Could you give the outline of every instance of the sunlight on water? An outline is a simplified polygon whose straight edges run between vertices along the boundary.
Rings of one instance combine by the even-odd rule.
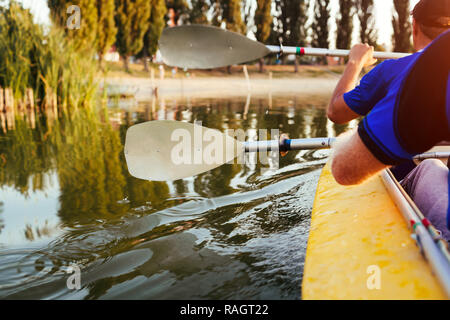
[[[301,280],[311,212],[317,181],[329,154],[328,150],[292,152],[280,159],[280,167],[254,163],[225,165],[197,176],[173,182],[155,182],[139,180],[129,175],[123,152],[126,129],[136,123],[160,119],[202,121],[203,126],[219,129],[243,129],[249,137],[257,137],[258,129],[279,129],[293,138],[336,136],[347,128],[333,125],[326,120],[325,107],[328,96],[307,97],[276,97],[270,102],[264,97],[247,97],[228,99],[194,99],[158,101],[135,105],[131,108],[110,105],[109,110],[97,113],[83,111],[51,123],[43,120],[32,130],[18,118],[15,129],[0,136],[0,151],[2,170],[0,174],[0,298],[80,299],[298,299],[301,295]],[[74,264],[81,269],[81,290],[67,289],[68,268]]]

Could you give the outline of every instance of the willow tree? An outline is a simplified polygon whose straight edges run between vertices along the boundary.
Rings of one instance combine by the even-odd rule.
[[[55,24],[65,29],[66,33],[74,42],[78,48],[91,49],[96,47],[97,30],[98,22],[98,14],[96,1],[86,0],[48,0],[48,6],[50,10],[50,17]],[[68,9],[76,5],[79,9],[79,19],[74,19],[78,13]],[[72,27],[70,21],[76,21]]]
[[[378,35],[375,27],[374,10],[374,0],[356,0],[356,4],[360,26],[360,39],[362,43],[366,43],[372,46],[377,47],[377,39]]]
[[[149,27],[147,31],[144,36],[143,43],[143,47],[141,51],[138,55],[138,57],[142,58],[144,62],[144,70],[149,72],[148,58],[152,56],[156,53],[158,46],[158,42],[162,32],[166,24],[165,17],[167,10],[164,0],[153,0],[151,10],[149,21]]]
[[[135,55],[140,52],[144,44],[144,36],[148,29],[151,10],[152,1],[146,0],[115,0],[116,8],[116,12],[115,19],[118,30],[116,38],[116,45],[119,53],[124,63],[125,70],[129,73],[129,65],[128,63],[129,57]]]
[[[105,54],[109,51],[111,47],[114,43],[116,39],[117,30],[114,19],[115,5],[114,0],[96,0],[97,4],[98,21],[97,36],[97,52],[99,59],[99,64],[102,69],[103,67],[103,59]]]
[[[314,16],[312,26],[312,46],[320,48],[329,48],[329,29],[328,22],[330,18],[330,10],[329,1],[325,0],[316,0],[314,7]],[[324,58],[321,60],[326,64],[326,59]]]
[[[346,49],[350,48],[351,44],[353,28],[354,0],[339,0],[339,5],[340,7],[338,16],[336,20],[336,23],[338,27],[337,30],[336,47],[339,49]]]
[[[395,11],[392,19],[393,29],[394,29],[393,40],[394,51],[399,52],[408,52],[412,50],[411,37],[412,33],[412,29],[411,24],[409,19],[410,15],[410,0],[394,0],[394,5]]]
[[[271,8],[272,0],[257,0],[257,6],[254,19],[256,27],[256,37],[258,41],[262,42],[266,42],[270,35],[272,30],[273,18],[271,12]],[[260,72],[264,72],[264,60],[262,57],[260,60]]]

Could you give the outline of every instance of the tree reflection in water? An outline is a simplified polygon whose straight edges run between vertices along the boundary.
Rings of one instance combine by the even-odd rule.
[[[256,280],[256,273],[264,277],[260,258],[255,250],[239,252],[240,248],[251,247],[263,243],[265,239],[278,237],[298,227],[303,231],[300,235],[305,242],[307,230],[303,225],[308,213],[299,206],[295,187],[304,180],[295,178],[319,168],[324,162],[323,156],[316,164],[314,152],[290,153],[280,160],[280,165],[289,169],[279,172],[275,170],[264,176],[260,172],[268,166],[258,162],[253,165],[226,165],[192,178],[171,182],[155,182],[139,180],[129,175],[123,152],[126,129],[135,123],[159,119],[201,121],[204,126],[221,130],[242,129],[249,135],[257,134],[259,129],[279,129],[293,138],[333,136],[347,129],[347,126],[333,126],[326,121],[325,107],[328,97],[279,97],[268,103],[267,98],[249,97],[230,99],[190,99],[187,105],[176,101],[143,103],[133,110],[115,109],[78,109],[57,119],[38,117],[33,129],[26,121],[17,119],[15,129],[0,135],[0,188],[12,188],[22,195],[25,202],[33,192],[47,192],[52,186],[52,175],[58,183],[57,206],[53,214],[58,217],[58,223],[26,221],[18,231],[31,243],[41,238],[51,238],[53,242],[31,255],[25,254],[17,261],[17,268],[22,263],[49,264],[54,273],[54,287],[48,295],[72,296],[65,289],[63,277],[55,271],[76,261],[83,267],[85,292],[81,298],[120,297],[207,297],[214,298],[263,296],[263,282],[275,279],[272,275],[264,281]],[[3,293],[0,280],[0,296],[45,298],[38,287],[31,284]],[[287,296],[294,297],[298,294],[298,274],[292,274],[296,282],[289,283]],[[2,218],[2,205],[0,205],[0,234],[8,228],[8,221]],[[276,269],[267,271],[268,275],[275,273],[284,279],[286,271],[277,265]],[[283,252],[292,245],[291,239],[277,244]],[[273,244],[270,240],[270,254],[281,254]],[[126,288],[121,283],[140,282],[134,287]],[[8,199],[2,199],[7,210],[15,210],[8,206]],[[278,264],[287,263],[271,256]],[[20,219],[21,212],[13,212]]]

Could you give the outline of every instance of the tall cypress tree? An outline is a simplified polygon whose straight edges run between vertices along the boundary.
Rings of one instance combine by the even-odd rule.
[[[328,41],[329,33],[329,28],[328,23],[330,15],[329,1],[325,0],[316,0],[314,8],[314,19],[312,25],[312,46],[320,48],[329,48],[329,39]],[[326,59],[324,58],[321,60],[326,64]]]
[[[228,30],[244,34],[246,33],[246,26],[243,20],[243,14],[240,0],[227,0],[221,1],[217,0],[212,4],[213,10],[212,24],[216,26],[220,26],[224,22]]]
[[[308,5],[306,0],[275,0],[276,9],[279,14],[276,18],[277,24],[275,31],[278,36],[282,38],[284,45],[295,46],[304,46],[306,43],[306,26]]]
[[[137,56],[144,59],[144,70],[149,72],[148,62],[148,58],[155,54],[157,50],[158,46],[158,42],[162,32],[166,24],[165,17],[167,10],[166,5],[164,0],[153,0],[151,10],[149,21],[149,27],[146,33],[145,32],[143,43],[144,41],[143,48]]]
[[[116,40],[116,46],[124,62],[124,66],[127,72],[129,72],[129,67],[128,63],[129,57],[138,53],[143,48],[143,38],[149,27],[149,22],[152,2],[148,0],[115,0],[116,8],[116,12],[115,19],[118,30]]]
[[[254,19],[256,27],[256,37],[258,41],[263,42],[267,41],[271,33],[273,21],[273,16],[272,18],[271,10],[272,0],[257,0],[257,6]],[[259,62],[260,68],[260,72],[264,72],[264,58],[261,58]]]
[[[393,29],[394,29],[393,40],[394,51],[399,52],[408,52],[412,50],[411,37],[412,33],[412,29],[411,24],[409,20],[410,10],[410,0],[394,0],[394,4],[395,12],[392,19]]]
[[[242,13],[241,0],[226,0],[221,2],[223,8],[222,13],[222,19],[226,24],[226,28],[232,31],[244,34],[246,33],[246,26],[243,21],[242,17]]]
[[[97,52],[99,59],[99,64],[102,69],[103,67],[103,57],[108,51],[114,43],[116,39],[117,29],[115,25],[114,15],[115,11],[115,5],[114,0],[96,0],[97,4],[98,19],[97,40]]]
[[[338,27],[337,30],[336,47],[339,49],[349,49],[351,45],[352,36],[353,28],[354,0],[339,0],[340,9],[338,18],[336,19],[336,23]]]
[[[81,49],[88,49],[95,48],[96,44],[98,18],[96,1],[88,0],[48,0],[48,6],[50,10],[50,15],[53,22],[57,25],[65,29],[68,36],[72,38],[77,47]],[[68,6],[75,5],[79,7],[81,15],[80,24],[80,29],[71,29],[67,28],[67,23],[70,16],[67,12]]]
[[[356,4],[358,12],[358,16],[360,24],[360,39],[362,43],[366,43],[372,46],[377,47],[377,36],[378,38],[377,32],[375,28],[375,21],[373,13],[374,13],[374,4],[373,0],[356,0]]]
[[[256,36],[257,40],[261,42],[265,42],[269,37],[271,32],[273,20],[272,13],[271,15],[272,0],[257,0],[257,8],[255,14],[255,19],[254,17],[256,28]]]

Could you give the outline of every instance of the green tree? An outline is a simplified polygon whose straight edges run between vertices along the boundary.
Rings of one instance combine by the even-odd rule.
[[[273,18],[271,12],[272,0],[257,0],[257,8],[255,14],[255,19],[254,17],[256,28],[256,37],[258,41],[263,42],[267,41],[270,35],[272,27],[273,22]]]
[[[246,26],[243,21],[242,17],[242,13],[241,0],[228,0],[224,1],[221,1],[222,8],[222,19],[226,24],[226,28],[232,31],[244,34],[246,33]]]
[[[243,34],[246,34],[246,26],[243,19],[243,14],[240,0],[230,0],[220,1],[216,0],[212,6],[213,8],[213,12],[212,25],[219,26],[224,22],[228,30]]]
[[[123,60],[126,71],[129,72],[129,65],[128,63],[129,57],[139,53],[143,46],[144,42],[144,35],[147,31],[149,27],[149,22],[152,2],[148,0],[116,0],[116,12],[115,19],[118,30],[116,41],[117,48]]]
[[[277,15],[275,18],[274,29],[271,39],[274,43],[281,39],[282,43],[289,46],[304,46],[306,43],[307,31],[306,26],[308,6],[308,2],[304,0],[275,0],[275,4]],[[296,58],[295,63],[295,71],[298,72],[298,62]]]
[[[218,26],[219,26],[223,23],[225,23],[226,28],[231,31],[243,34],[246,34],[247,30],[246,26],[243,20],[243,14],[240,0],[229,0],[219,1],[217,0],[213,5],[213,13],[212,24]],[[227,66],[228,73],[231,73],[231,66]]]
[[[275,0],[276,9],[279,14],[275,18],[277,27],[275,28],[275,32],[279,38],[281,37],[284,45],[295,46],[304,46],[306,43],[306,26],[308,5],[306,0]]]
[[[148,58],[152,56],[156,53],[158,46],[158,42],[162,32],[166,24],[165,17],[167,10],[166,5],[164,0],[153,0],[153,4],[151,8],[151,12],[149,22],[149,27],[147,31],[144,36],[143,43],[143,47],[141,51],[138,55],[138,57],[143,58],[144,64],[144,70],[149,72],[148,62]]]
[[[48,6],[50,10],[50,15],[53,22],[57,25],[65,29],[67,35],[73,40],[77,47],[81,49],[85,48],[89,50],[96,46],[96,44],[98,25],[97,2],[90,0],[48,0]],[[73,5],[79,6],[81,16],[79,29],[71,29],[67,28],[68,19],[73,14],[67,13],[67,9]]]
[[[262,42],[266,42],[269,37],[271,33],[273,21],[273,16],[272,18],[271,10],[272,0],[257,0],[257,6],[254,19],[256,27],[256,37],[258,41]],[[261,58],[259,63],[260,65],[260,72],[264,72],[264,58]]]
[[[328,23],[330,16],[330,12],[329,1],[325,0],[316,0],[314,7],[314,19],[312,25],[312,46],[320,48],[329,48],[329,28]],[[323,63],[326,63],[326,58],[322,58]]]
[[[394,0],[394,5],[395,11],[392,19],[393,29],[394,29],[393,40],[394,51],[399,52],[410,52],[412,49],[411,37],[412,33],[412,29],[411,24],[409,19],[410,13],[410,0]]]
[[[210,5],[210,1],[206,0],[191,0],[191,5],[192,7],[189,13],[188,21],[192,24],[208,24],[209,22],[207,16],[207,12],[209,9]]]
[[[103,57],[109,50],[114,43],[116,39],[117,30],[114,19],[115,5],[114,0],[97,0],[98,23],[97,36],[97,52],[99,59],[99,64],[102,69],[103,67]]]
[[[356,4],[358,12],[358,16],[360,24],[360,38],[362,43],[366,43],[374,47],[378,47],[377,40],[377,36],[378,38],[377,32],[375,28],[375,20],[373,15],[374,9],[374,4],[373,0],[356,0]]]
[[[338,27],[337,30],[336,47],[339,49],[346,49],[350,48],[351,44],[353,28],[354,0],[339,0],[340,8],[338,18],[336,19],[336,23]]]

